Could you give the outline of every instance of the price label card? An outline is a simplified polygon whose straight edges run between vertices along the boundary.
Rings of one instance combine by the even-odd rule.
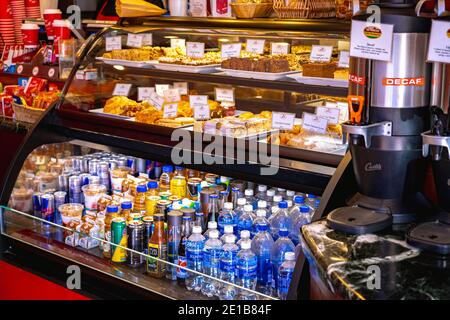
[[[150,100],[151,95],[155,93],[156,92],[154,87],[138,87],[138,101]]]
[[[307,112],[303,113],[303,119],[302,128],[308,131],[315,132],[323,134],[325,134],[327,129],[328,124],[328,120],[317,116],[316,114],[306,113]]]
[[[328,124],[335,125],[339,124],[340,114],[340,109],[338,108],[322,107],[318,107],[316,110],[316,115],[319,117],[326,119],[328,122]]]
[[[312,48],[310,57],[310,61],[313,62],[330,62],[333,51],[333,47],[331,46],[321,46],[313,45]]]
[[[163,118],[167,119],[168,118],[176,118],[178,114],[178,103],[170,103],[164,105]]]
[[[146,33],[142,34],[143,38],[142,41],[142,45],[145,46],[152,46],[153,44],[153,38],[151,33]]]
[[[129,33],[127,39],[127,45],[128,47],[141,48],[143,45],[143,35],[141,34],[135,34]]]
[[[165,102],[172,103],[179,102],[181,99],[180,93],[178,89],[169,89],[164,91],[164,98]]]
[[[272,128],[274,129],[287,130],[291,130],[293,129],[296,115],[294,113],[274,112],[272,114]]]
[[[210,118],[210,108],[208,102],[208,96],[204,95],[191,95],[190,97],[189,95],[190,106],[194,111],[194,119],[199,121],[204,120],[209,120]]]
[[[156,93],[157,92],[154,92],[150,94],[149,101],[151,105],[152,105],[159,110],[162,110],[162,108],[164,104],[164,98]]]
[[[132,84],[125,84],[119,83],[115,85],[114,90],[112,94],[114,96],[128,96],[132,86]]]
[[[187,42],[186,45],[186,54],[188,57],[197,58],[203,58],[205,53],[205,43],[197,42]]]
[[[188,83],[186,82],[174,82],[173,84],[173,88],[176,89],[178,89],[180,95],[187,95],[188,93]]]
[[[247,39],[246,42],[246,51],[249,52],[259,54],[263,54],[264,52],[265,40],[255,39]]]
[[[391,61],[393,40],[393,25],[385,24],[372,24],[365,21],[360,21],[352,20],[351,35],[350,56],[383,61]]]
[[[121,36],[117,36],[113,37],[107,37],[105,38],[106,46],[106,51],[119,50],[123,49],[122,48],[122,43]]]
[[[339,102],[338,101],[337,106],[340,110],[339,122],[341,123],[346,122],[349,120],[349,112],[348,103]]]
[[[428,53],[428,61],[433,62],[438,62],[443,63],[450,64],[450,21],[439,21],[433,20],[432,25],[429,44]]]
[[[240,57],[242,48],[242,44],[240,43],[222,43],[221,46],[221,57],[224,59],[235,57]]]
[[[186,40],[184,39],[176,38],[172,38],[171,40],[170,38],[171,48],[178,48],[176,47],[185,48],[186,46]]]
[[[349,68],[350,56],[350,52],[348,51],[340,51],[339,58],[338,67],[343,68]]]
[[[158,95],[162,97],[164,96],[164,91],[168,90],[170,89],[170,85],[164,84],[156,84],[155,86],[155,90]]]
[[[290,46],[288,43],[282,42],[272,42],[271,45],[271,55],[284,55],[289,54]]]
[[[234,103],[235,101],[234,92],[234,88],[215,88],[215,100],[219,102],[230,102]]]

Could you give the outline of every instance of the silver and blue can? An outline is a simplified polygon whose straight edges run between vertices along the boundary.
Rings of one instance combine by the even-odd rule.
[[[58,176],[58,191],[63,191],[68,192],[69,190],[69,176],[71,176],[67,173],[63,173]]]
[[[59,225],[62,225],[62,218],[61,214],[58,209],[60,205],[62,205],[66,203],[67,201],[67,193],[63,191],[59,191],[54,193],[55,214],[54,222]]]
[[[89,184],[100,184],[100,177],[93,175],[92,174],[89,178]]]
[[[40,192],[34,192],[32,196],[33,208],[33,215],[38,218],[42,218],[42,195],[44,195]]]
[[[43,194],[41,197],[41,209],[42,219],[46,220],[46,221],[54,223],[55,221],[55,198],[53,194]]]
[[[131,169],[131,174],[134,175],[136,173],[137,169],[137,158],[133,157],[127,157],[127,167]]]
[[[127,157],[123,157],[123,156],[119,158],[118,159],[118,163],[119,167],[127,167],[128,161]]]
[[[89,173],[92,175],[97,175],[98,170],[98,166],[100,162],[100,160],[96,159],[94,159],[89,162]]]
[[[82,199],[81,184],[80,178],[78,175],[74,175],[69,177],[69,202],[72,203],[82,203]]]

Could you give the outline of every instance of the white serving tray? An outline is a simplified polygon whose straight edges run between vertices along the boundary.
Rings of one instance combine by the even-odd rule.
[[[113,59],[109,59],[101,57],[96,57],[96,59],[101,61],[106,64],[113,65],[120,65],[128,67],[143,68],[153,68],[154,64],[158,62],[159,61],[154,60],[148,61],[133,61],[125,60]]]
[[[348,80],[333,79],[329,78],[307,77],[303,76],[302,73],[294,73],[296,74],[291,74],[286,76],[288,77],[295,80],[300,83],[310,85],[315,85],[326,86],[337,87],[348,88]]]
[[[104,112],[104,108],[100,108],[96,109],[92,109],[88,111],[91,113],[101,114],[108,117],[120,119],[131,121],[135,121],[134,117],[125,116],[113,114],[108,113]]]
[[[148,64],[152,65],[155,68],[160,70],[171,71],[183,72],[198,73],[209,73],[216,72],[217,67],[221,65],[217,64],[207,65],[200,66],[196,66],[184,65],[177,64],[159,63],[153,63],[149,62]]]
[[[229,76],[236,77],[245,78],[249,78],[263,80],[277,80],[282,79],[291,74],[298,72],[299,71],[291,71],[278,73],[264,72],[259,72],[247,71],[230,69],[218,68],[216,69],[224,73]]]

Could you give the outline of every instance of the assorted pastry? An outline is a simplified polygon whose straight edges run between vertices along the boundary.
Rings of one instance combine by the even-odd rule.
[[[160,47],[153,47],[148,46],[137,49],[128,49],[114,50],[110,52],[106,52],[103,54],[103,58],[108,59],[122,60],[133,61],[148,61],[157,60],[164,55],[164,50]]]

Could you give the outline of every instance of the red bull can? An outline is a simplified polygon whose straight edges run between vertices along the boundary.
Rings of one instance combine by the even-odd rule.
[[[43,194],[39,192],[34,192],[32,196],[33,208],[33,215],[38,218],[42,218],[42,196]]]
[[[55,221],[55,199],[53,194],[43,194],[41,198],[41,209],[42,219],[46,220],[46,221],[54,223]]]

